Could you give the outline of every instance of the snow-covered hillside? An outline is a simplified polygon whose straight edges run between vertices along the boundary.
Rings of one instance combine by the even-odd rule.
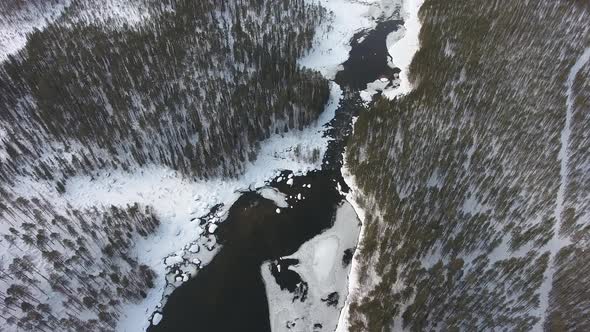
[[[330,122],[349,102],[366,111],[357,120],[347,149],[344,176],[352,190],[338,212],[333,227],[304,244],[292,256],[280,258],[297,264],[266,263],[260,268],[265,282],[273,331],[334,329],[338,331],[507,330],[585,331],[590,329],[590,232],[590,9],[583,1],[385,0],[196,1],[188,0],[112,0],[30,1],[8,0],[0,4],[0,237],[0,321],[4,330],[107,331],[144,331],[150,323],[166,322],[162,307],[173,290],[198,274],[220,251],[216,236],[233,203],[246,191],[253,190],[276,203],[269,212],[285,215],[286,197],[268,184],[286,169],[297,175],[326,167]],[[392,30],[384,42],[392,75],[382,75],[363,91],[336,83],[352,48],[388,21]],[[305,302],[278,288],[272,269],[290,268],[308,282]],[[344,249],[351,253],[358,239],[360,244],[350,263],[340,255]],[[363,223],[357,238],[357,215]]]
[[[177,0],[162,4],[148,1],[131,2],[76,0],[63,10],[59,20],[32,34],[23,50],[1,65],[2,110],[0,120],[2,198],[2,264],[12,272],[4,275],[2,286],[10,290],[3,315],[8,325],[31,329],[41,325],[67,330],[107,330],[136,331],[147,327],[150,318],[163,303],[161,299],[212,259],[217,250],[215,231],[241,190],[261,187],[281,170],[288,169],[298,174],[318,168],[328,145],[323,126],[333,118],[343,91],[335,83],[327,84],[313,69],[330,79],[349,53],[349,42],[355,32],[375,26],[377,19],[391,16],[399,7],[392,1],[360,3],[338,0],[321,2],[331,13],[300,0],[287,9],[247,2],[241,7],[205,1],[195,4]],[[222,206],[201,226],[199,220],[218,204]],[[21,272],[30,263],[38,267],[35,273]],[[20,310],[24,301],[33,302],[34,309]]]
[[[302,128],[314,120],[323,109],[329,93],[328,82],[316,72],[298,66],[296,62],[310,46],[316,27],[325,14],[325,10],[299,0],[289,7],[275,7],[253,0],[240,6],[226,5],[213,1],[190,2],[178,0],[167,6],[143,0],[150,17],[141,28],[127,24],[103,24],[99,15],[95,21],[86,20],[76,21],[75,17],[102,13],[93,2],[80,0],[71,4],[60,20],[43,30],[31,34],[26,48],[2,65],[0,78],[5,84],[0,85],[0,128],[7,132],[0,148],[11,157],[0,168],[0,176],[7,181],[14,175],[29,173],[46,180],[51,173],[56,186],[63,186],[64,177],[95,172],[108,167],[128,169],[154,164],[169,167],[189,177],[234,176],[242,172],[246,163],[256,155],[259,142],[273,134]]]
[[[223,209],[202,228],[197,221],[216,204],[230,205],[239,195],[238,191],[263,185],[282,168],[301,172],[318,167],[327,142],[321,126],[332,118],[341,92],[318,74],[295,63],[310,46],[315,28],[326,14],[320,7],[299,0],[284,8],[251,0],[229,5],[216,1],[133,2],[74,0],[43,28],[30,34],[27,44],[16,47],[11,57],[0,65],[0,233],[1,292],[4,303],[1,314],[7,329],[35,330],[41,327],[65,331],[136,331],[145,328],[166,290],[166,274],[174,269],[181,256],[191,257],[200,266],[215,254],[215,224],[223,219]],[[3,16],[3,22],[23,33],[27,32]],[[194,266],[181,273],[181,281],[196,271]],[[38,19],[44,7],[38,7],[28,16]]]
[[[556,1],[550,2],[427,1],[420,8],[420,47],[409,67],[409,79],[415,90],[397,100],[380,99],[356,121],[354,136],[347,153],[347,164],[358,188],[356,202],[366,211],[358,262],[358,291],[351,300],[348,324],[351,331],[414,330],[527,330],[568,331],[588,329],[587,313],[590,308],[587,272],[588,250],[589,140],[588,47],[590,43],[590,10],[583,2]]]

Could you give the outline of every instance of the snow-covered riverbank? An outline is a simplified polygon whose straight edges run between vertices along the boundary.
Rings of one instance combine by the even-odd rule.
[[[387,40],[389,53],[393,60],[392,65],[396,65],[401,69],[400,76],[400,86],[396,88],[392,88],[383,90],[383,95],[391,99],[408,93],[413,89],[408,79],[408,72],[409,66],[414,55],[418,51],[419,45],[419,32],[421,26],[418,17],[418,12],[424,0],[403,0],[403,9],[404,29],[391,33]],[[359,252],[357,249],[353,256],[352,264],[349,276],[348,295],[346,302],[341,312],[336,332],[343,332],[348,331],[349,327],[350,310],[350,302],[352,298],[359,295],[361,291],[359,277],[360,277],[359,264]],[[344,164],[342,170],[342,174],[346,183],[350,186],[350,192],[347,196],[347,199],[354,208],[362,224],[358,241],[359,246],[362,245],[365,228],[365,211],[359,202],[359,197],[363,196],[356,184],[353,176]],[[371,97],[377,90],[371,90],[370,85],[368,91],[363,92]]]
[[[411,92],[413,88],[409,80],[408,74],[410,65],[414,56],[420,47],[419,35],[421,26],[418,15],[421,6],[424,0],[403,0],[402,17],[404,21],[404,27],[399,31],[393,33],[388,36],[387,43],[388,50],[394,65],[401,69],[400,76],[400,86],[393,89],[386,89],[383,93],[387,98],[391,99]]]

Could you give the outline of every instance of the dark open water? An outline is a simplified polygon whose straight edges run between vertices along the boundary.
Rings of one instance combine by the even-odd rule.
[[[283,209],[277,215],[275,203],[254,192],[244,193],[230,208],[227,220],[220,224],[217,234],[218,242],[223,246],[212,261],[197,273],[195,277],[176,289],[167,300],[162,312],[163,318],[159,324],[148,328],[148,332],[221,331],[244,331],[263,332],[270,331],[269,311],[265,288],[260,271],[263,261],[274,260],[293,254],[301,245],[333,225],[337,206],[344,198],[336,188],[338,182],[344,191],[349,190],[341,177],[342,155],[347,139],[352,130],[351,121],[363,108],[358,91],[366,88],[367,84],[383,76],[390,77],[400,71],[387,67],[388,54],[385,43],[386,36],[404,22],[398,21],[381,22],[374,30],[358,33],[351,42],[352,47],[349,60],[343,64],[344,69],[338,74],[335,81],[343,88],[345,95],[325,134],[332,138],[323,161],[322,170],[309,173],[305,176],[294,177],[294,186],[274,181],[270,184],[285,194],[295,196],[302,191],[306,199],[297,203],[289,201],[293,208]],[[301,281],[298,274],[285,268],[295,262],[279,261],[281,273],[275,266],[273,274],[280,286],[293,292],[300,292],[303,297],[305,290],[294,287]],[[356,42],[362,34],[366,38],[360,43]],[[302,184],[311,184],[311,188],[302,189]],[[342,257],[352,256],[350,252],[343,252]]]
[[[403,25],[403,21],[397,20],[391,20],[378,23],[374,30],[366,31],[362,31],[356,34],[352,39],[350,44],[352,48],[349,54],[349,59],[343,63],[343,69],[336,76],[335,82],[344,88],[348,88],[354,91],[359,91],[367,88],[367,84],[383,77],[390,79],[400,72],[398,68],[393,69],[388,66],[388,59],[391,58],[387,50],[386,39],[390,33],[397,30],[399,26]]]

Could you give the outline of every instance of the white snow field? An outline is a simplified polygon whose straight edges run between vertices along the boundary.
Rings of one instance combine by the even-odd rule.
[[[287,196],[276,189],[271,187],[266,187],[259,189],[257,192],[263,197],[272,201],[276,204],[277,207],[282,208],[288,208],[289,206],[288,202],[287,201]]]
[[[151,18],[147,8],[142,7],[139,1],[132,0],[104,0],[97,2],[91,2],[89,1],[83,2],[82,8],[73,18],[74,22],[81,23],[99,25],[109,28],[120,28],[126,25],[130,27],[137,27],[146,22]]]
[[[350,203],[344,202],[338,209],[333,227],[302,245],[295,254],[283,258],[293,258],[299,260],[299,265],[288,267],[299,274],[304,282],[308,282],[308,292],[306,301],[293,300],[293,294],[281,289],[270,272],[270,262],[264,263],[261,268],[268,298],[272,332],[284,331],[287,323],[294,324],[289,331],[314,331],[314,324],[322,324],[321,331],[333,331],[337,326],[340,312],[343,306],[348,290],[348,273],[350,269],[350,264],[345,266],[342,259],[344,251],[355,247],[358,239],[360,221]],[[337,291],[339,298],[338,303],[334,306],[329,306],[325,301],[329,294]]]
[[[351,264],[348,279],[348,285],[347,296],[341,311],[338,323],[335,332],[344,332],[349,330],[349,319],[350,315],[349,306],[352,298],[358,295],[362,291],[359,279],[360,275],[358,260],[360,259],[358,250],[355,250]],[[350,188],[350,190],[346,197],[347,201],[354,209],[361,224],[359,235],[357,242],[358,246],[362,243],[365,229],[365,220],[366,212],[358,202],[358,197],[361,193],[355,182],[355,178],[348,169],[345,162],[342,168],[342,174],[345,181]]]

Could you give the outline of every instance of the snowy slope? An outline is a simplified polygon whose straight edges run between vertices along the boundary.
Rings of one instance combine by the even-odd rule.
[[[409,74],[410,64],[414,55],[419,50],[419,34],[421,26],[418,16],[419,9],[424,0],[403,0],[403,6],[402,17],[404,21],[403,29],[392,33],[388,37],[387,41],[389,54],[392,56],[392,64],[401,69],[400,76],[400,83],[399,87],[386,89],[383,94],[388,98],[391,99],[401,95],[408,94],[413,88],[409,80]]]
[[[1,194],[8,204],[0,212],[0,267],[15,274],[2,274],[1,288],[10,292],[1,316],[9,326],[21,325],[28,329],[40,325],[72,330],[116,329],[133,332],[145,328],[163,296],[188,278],[211,259],[216,252],[215,231],[226,210],[240,195],[238,191],[262,186],[282,169],[291,169],[299,174],[321,166],[315,156],[324,154],[327,144],[323,127],[333,116],[342,93],[337,85],[331,86],[317,74],[310,71],[290,71],[285,62],[281,70],[260,73],[266,87],[280,71],[317,77],[315,84],[306,78],[299,81],[282,80],[270,88],[292,91],[311,87],[320,103],[313,107],[304,107],[281,95],[282,106],[267,110],[278,94],[255,95],[243,88],[259,69],[244,65],[248,57],[237,50],[228,53],[224,47],[238,45],[233,20],[248,22],[247,27],[255,32],[240,36],[240,42],[264,52],[262,40],[278,40],[286,46],[273,49],[272,60],[282,55],[296,57],[307,45],[306,39],[286,40],[278,37],[303,27],[311,35],[315,21],[321,17],[321,11],[302,2],[275,15],[272,6],[265,6],[240,18],[235,18],[236,8],[220,4],[224,9],[204,16],[220,28],[210,32],[210,40],[223,31],[227,40],[212,46],[225,49],[214,58],[203,30],[195,29],[192,37],[206,44],[188,51],[196,53],[204,63],[188,61],[194,70],[182,70],[194,84],[197,95],[187,92],[187,79],[175,79],[167,89],[161,81],[155,89],[164,96],[165,110],[142,104],[136,89],[139,85],[151,87],[159,72],[173,75],[179,59],[172,56],[171,39],[157,35],[168,30],[159,26],[140,32],[127,29],[152,18],[142,5],[152,2],[140,0],[132,2],[80,0],[68,7],[58,24],[35,34],[36,38],[15,62],[1,68],[2,102],[10,107],[2,108],[0,120]],[[64,138],[62,131],[38,122],[43,98],[55,99],[44,104],[52,108],[47,119],[68,131],[76,126],[72,117],[80,116],[109,130],[126,107],[110,100],[105,90],[122,82],[113,76],[115,66],[119,68],[123,79],[131,81],[131,87],[115,97],[124,99],[136,113],[122,126],[123,132],[135,131],[129,149],[118,135],[111,135],[114,145]],[[178,157],[164,157],[173,142],[185,147],[181,151],[190,159],[191,141],[205,144],[207,166],[224,159],[221,148],[227,148],[228,139],[235,139],[239,148],[250,149],[248,154],[231,156],[244,164],[234,165],[239,174],[231,178],[214,177],[206,181],[163,166],[152,158],[157,155],[176,168]],[[113,154],[117,149],[123,159],[137,157],[139,141],[145,135],[147,146],[155,149],[133,167]],[[151,43],[166,43],[164,49],[129,49],[127,42],[146,42],[144,33],[152,35]],[[67,99],[71,95],[80,102],[63,102],[66,108],[74,105],[73,112],[57,121],[58,104]],[[198,227],[198,218],[207,214],[217,203],[224,206],[204,227]],[[257,109],[218,106],[230,99],[241,105],[248,101],[256,101]],[[217,2],[178,1],[185,6],[212,8]],[[2,15],[6,28],[26,32],[28,25],[19,26]],[[184,97],[176,100],[186,104],[177,108],[170,103],[172,89]],[[25,72],[33,67],[33,76],[40,74],[28,87],[21,83],[30,78]],[[167,126],[153,133],[145,129],[147,123]],[[29,302],[43,312],[39,315],[27,314]],[[307,15],[306,20],[288,20],[293,13]],[[81,74],[86,66],[92,72],[98,65],[106,68],[90,74]],[[214,85],[220,82],[236,91],[223,91]],[[140,67],[133,54],[146,56]],[[56,89],[60,92],[36,94],[45,88]],[[224,111],[218,112],[205,104],[207,100]],[[35,272],[26,268],[29,262],[39,267]],[[251,132],[252,126],[264,126],[259,133]],[[191,260],[190,266],[180,266],[183,259]],[[62,275],[73,275],[67,282],[60,279]],[[242,131],[234,133],[230,130],[244,125]],[[39,18],[38,11],[33,9],[31,17]],[[196,122],[183,128],[189,118]],[[210,116],[205,116],[198,107],[206,109]],[[27,161],[25,154],[38,154]],[[255,115],[263,115],[265,120],[257,121]],[[158,99],[148,92],[149,101]],[[96,130],[88,137],[98,138]],[[97,163],[91,172],[91,160]],[[161,226],[154,231],[155,220]],[[284,60],[294,67],[293,60]]]
[[[351,298],[347,329],[351,331],[379,330],[383,328],[398,330],[586,330],[589,307],[587,289],[588,207],[588,120],[587,55],[590,13],[586,5],[569,2],[444,2],[426,0],[420,8],[422,35],[420,49],[411,66],[415,89],[394,101],[383,99],[357,120],[353,139],[347,149],[347,166],[355,181],[359,205],[365,207],[361,245],[358,273],[357,296]],[[417,44],[409,42],[401,45],[406,49]],[[551,75],[540,69],[551,67]]]

